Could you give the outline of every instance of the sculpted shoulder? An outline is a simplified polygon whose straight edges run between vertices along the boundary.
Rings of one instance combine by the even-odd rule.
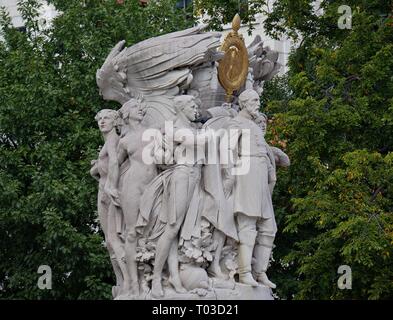
[[[229,128],[232,129],[237,129],[248,128],[250,125],[250,120],[247,119],[238,115],[237,116],[230,120],[229,123]]]
[[[120,138],[118,145],[119,148],[126,149],[128,137],[128,132],[124,137]]]
[[[119,144],[119,148],[126,149],[126,150],[132,148],[130,149],[136,148],[139,146],[143,145],[142,137],[143,133],[143,130],[139,131],[129,131],[125,136],[120,139]]]

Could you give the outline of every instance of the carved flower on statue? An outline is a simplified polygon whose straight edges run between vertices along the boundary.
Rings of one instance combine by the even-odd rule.
[[[143,275],[144,281],[145,282],[149,282],[151,280],[153,272],[153,269],[151,265],[144,263],[139,263],[138,266],[138,270],[140,270]]]
[[[203,267],[207,267],[212,260],[215,248],[213,241],[212,235],[213,227],[208,221],[202,220],[200,225],[201,231],[201,236],[197,238],[193,238],[190,240],[184,241],[179,251],[179,261],[182,263],[189,264],[193,263],[199,266]]]
[[[143,277],[146,288],[147,288],[147,283],[152,280],[153,268],[153,264],[155,256],[155,251],[156,245],[154,242],[148,241],[145,237],[138,240],[137,252],[136,255],[136,260],[138,264],[138,269]]]
[[[154,258],[155,254],[153,252],[145,251],[143,252],[141,252],[137,253],[136,258],[137,261],[142,262],[148,262]]]
[[[136,258],[137,261],[143,263],[148,263],[154,259],[155,255],[155,248],[156,244],[153,242],[147,242],[146,239],[139,239],[138,244]]]
[[[210,262],[213,261],[213,255],[208,251],[204,251],[203,254],[204,258],[208,261]]]
[[[230,279],[233,279],[235,274],[237,273],[238,265],[236,260],[232,259],[225,259],[225,266],[228,270],[229,271],[228,276],[229,274]]]
[[[223,270],[227,270],[229,275],[230,279],[233,279],[238,270],[237,253],[237,247],[235,243],[230,240],[229,240],[224,248],[223,247],[222,253],[221,266]]]

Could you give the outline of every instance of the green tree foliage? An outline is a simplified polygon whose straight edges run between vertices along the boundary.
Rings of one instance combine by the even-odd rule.
[[[224,24],[232,22],[233,17],[238,13],[242,19],[242,23],[248,27],[248,32],[251,33],[254,28],[255,18],[256,14],[264,12],[267,10],[266,0],[193,0],[195,16],[203,16],[203,22],[208,23],[211,28],[215,30],[222,30]]]
[[[11,26],[9,16],[2,10],[1,17],[0,68],[0,270],[0,298],[53,299],[105,299],[111,297],[111,286],[114,282],[110,264],[96,218],[96,182],[89,177],[90,161],[97,156],[97,149],[102,141],[94,119],[95,112],[105,107],[119,107],[105,102],[100,98],[94,75],[114,45],[123,38],[130,45],[150,37],[189,27],[194,22],[189,18],[185,19],[186,12],[175,8],[176,1],[168,0],[154,2],[142,8],[137,0],[129,0],[120,5],[114,0],[48,0],[60,13],[49,26],[44,27],[38,17],[38,0],[23,0],[19,4],[26,27],[26,32],[20,32]],[[37,286],[39,265],[48,265],[53,269],[53,290],[40,290]]]
[[[288,80],[288,87],[271,85],[267,87],[267,104],[265,111],[273,116],[270,135],[271,142],[285,144],[293,165],[287,170],[281,170],[275,196],[276,212],[280,230],[272,268],[272,278],[278,282],[278,295],[282,298],[309,299],[384,299],[393,298],[393,200],[392,191],[393,173],[392,169],[393,149],[393,22],[391,1],[344,1],[353,10],[352,29],[339,29],[338,22],[340,15],[337,10],[343,1],[320,1],[321,10],[317,12],[310,1],[277,0],[265,25],[271,36],[278,37],[284,33],[298,43],[298,47],[290,56]],[[349,265],[352,269],[353,282],[351,290],[340,290],[337,285],[338,275],[337,270],[340,265]]]

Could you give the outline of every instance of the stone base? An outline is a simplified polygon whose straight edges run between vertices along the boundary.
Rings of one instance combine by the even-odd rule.
[[[125,295],[117,297],[115,300],[274,300],[271,289],[265,286],[253,287],[239,283],[235,283],[231,288],[220,288],[214,287],[209,290],[199,289],[192,292],[181,294],[177,293],[171,288],[164,288],[164,297],[160,299],[153,298],[150,293],[138,297],[134,297]]]
[[[271,289],[269,287],[261,285],[257,287],[252,287],[244,284],[236,283],[234,290],[220,289],[216,288],[215,291],[217,296],[217,300],[274,300]]]

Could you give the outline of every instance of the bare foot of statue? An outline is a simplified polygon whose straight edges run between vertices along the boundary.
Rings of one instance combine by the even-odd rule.
[[[125,280],[122,286],[120,286],[117,292],[118,294],[118,296],[126,296],[130,294],[131,288],[130,284],[128,280]]]
[[[156,298],[160,298],[164,296],[164,293],[162,288],[161,279],[153,279],[152,282],[152,287],[151,292],[152,296]]]
[[[178,278],[172,278],[172,277],[168,279],[169,284],[170,283],[177,293],[187,293],[187,291],[183,286],[181,283],[181,280]]]
[[[112,289],[112,294],[113,298],[116,298],[119,294],[121,290],[121,287],[119,286],[113,286]]]
[[[129,287],[129,291],[130,295],[135,296],[139,296],[140,292],[139,283],[137,282],[131,282],[131,283]]]
[[[225,274],[223,273],[219,265],[217,265],[211,264],[207,271],[209,276],[220,279],[224,280],[228,280],[230,278]]]

